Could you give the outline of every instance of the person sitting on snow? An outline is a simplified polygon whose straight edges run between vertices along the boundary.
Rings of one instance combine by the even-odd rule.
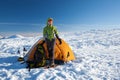
[[[52,18],[48,18],[47,23],[48,24],[44,27],[43,32],[43,36],[47,45],[47,47],[49,55],[49,64],[48,62],[49,66],[55,66],[54,59],[54,51],[55,39],[56,37],[59,41],[61,45],[62,42],[60,38],[59,38],[57,29],[54,25],[53,27],[53,19]]]

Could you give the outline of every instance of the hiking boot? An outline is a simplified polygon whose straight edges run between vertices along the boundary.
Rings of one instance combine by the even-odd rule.
[[[46,63],[44,67],[45,67],[45,69],[50,67],[50,60],[46,60]]]
[[[46,64],[44,65],[49,65],[50,63],[50,61],[48,60],[46,60]]]
[[[50,66],[51,67],[55,67],[55,63],[51,63]]]

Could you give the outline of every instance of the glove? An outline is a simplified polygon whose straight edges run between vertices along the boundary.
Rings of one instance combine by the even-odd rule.
[[[57,40],[58,39],[60,43],[61,45],[62,43],[62,41],[56,33]]]
[[[59,37],[58,41],[59,39],[59,44],[62,44],[62,41]]]

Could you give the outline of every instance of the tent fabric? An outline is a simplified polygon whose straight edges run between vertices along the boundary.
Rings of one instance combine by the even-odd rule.
[[[59,40],[57,38],[55,42],[54,53],[54,59],[57,60],[61,60],[65,62],[73,60],[75,60],[75,57],[73,52],[67,43],[62,39],[62,44],[59,44]],[[26,61],[30,61],[34,60],[34,55],[37,48],[37,45],[42,43],[43,41],[43,39],[41,39],[37,41],[29,51],[25,57]],[[49,56],[48,58],[49,54],[47,48],[47,46],[45,42],[43,45],[45,52],[46,57],[49,59]]]

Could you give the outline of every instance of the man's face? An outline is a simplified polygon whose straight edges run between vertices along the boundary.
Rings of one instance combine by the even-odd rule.
[[[52,19],[51,21],[50,19],[48,22],[49,25],[52,25],[53,23]]]

